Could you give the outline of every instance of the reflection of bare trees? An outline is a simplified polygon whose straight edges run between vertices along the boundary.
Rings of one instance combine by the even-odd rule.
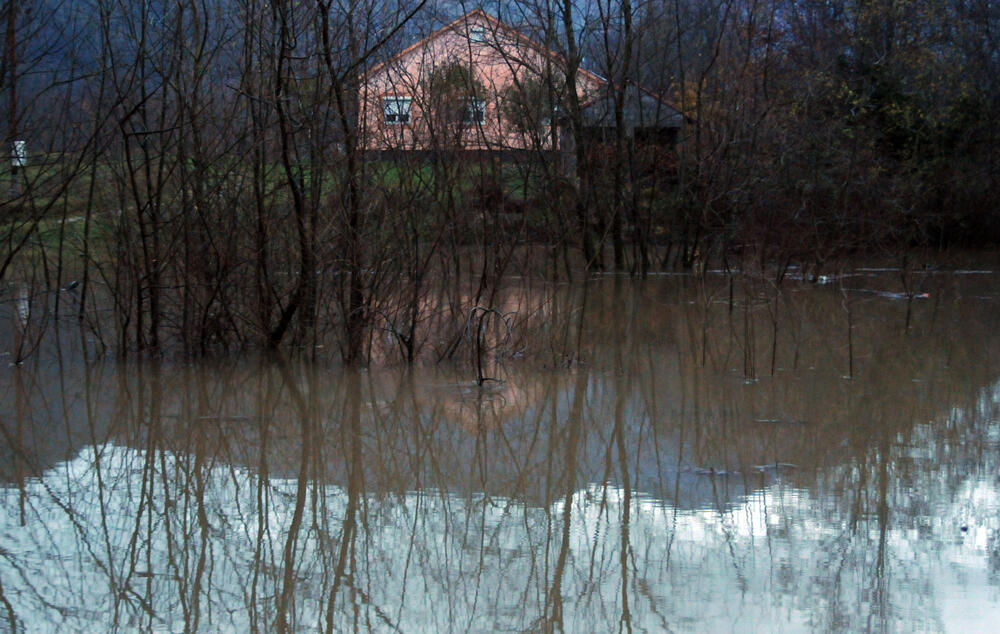
[[[786,288],[796,308],[798,339],[778,337],[776,372],[745,383],[740,341],[730,340],[727,301],[701,302],[698,287],[673,282],[636,287],[592,279],[585,303],[549,304],[543,327],[568,333],[566,350],[531,361],[503,363],[503,384],[494,392],[482,389],[465,363],[450,370],[350,373],[313,364],[270,358],[185,366],[165,362],[125,365],[28,364],[14,368],[0,384],[4,487],[0,492],[0,616],[26,630],[65,624],[200,630],[487,630],[499,623],[543,631],[692,628],[697,614],[786,614],[792,624],[809,616],[833,629],[890,629],[934,616],[935,586],[918,578],[942,570],[931,555],[954,546],[954,534],[930,522],[963,497],[970,482],[992,469],[997,397],[981,391],[994,383],[997,369],[983,360],[995,319],[983,304],[943,300],[934,319],[917,304],[908,332],[899,335],[904,307],[870,300],[856,299],[856,379],[843,380],[841,292],[803,297]],[[752,306],[753,316],[768,325],[774,302]],[[966,336],[942,337],[944,324],[963,323]],[[709,327],[707,365],[700,362],[701,327]],[[759,328],[761,350],[772,343],[773,329]],[[787,372],[795,355],[808,371]],[[570,369],[548,361],[571,357]]]

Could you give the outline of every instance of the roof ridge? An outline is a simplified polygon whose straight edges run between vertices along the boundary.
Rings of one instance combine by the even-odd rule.
[[[566,62],[562,55],[553,50],[500,19],[492,15],[482,8],[478,7],[469,11],[411,44],[387,59],[366,70],[364,74],[369,75],[379,71],[420,47],[425,45],[444,34],[454,31],[457,26],[468,22],[471,17],[481,17],[493,27],[494,32],[501,29],[536,49],[538,53],[558,60],[565,64]],[[607,83],[608,80],[578,65],[577,71],[592,80],[602,84]]]
[[[490,21],[495,21],[506,28],[511,30],[511,28],[498,19],[491,16],[480,8],[476,8],[449,22],[407,46],[397,53],[367,70],[366,73],[373,73],[381,69],[419,47],[448,32],[453,31],[456,26],[467,21],[469,17],[478,14]]]

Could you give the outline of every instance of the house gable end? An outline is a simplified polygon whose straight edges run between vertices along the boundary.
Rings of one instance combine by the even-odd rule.
[[[530,79],[563,75],[566,64],[561,57],[481,10],[475,10],[455,20],[408,47],[388,60],[373,67],[361,77],[362,95],[361,132],[367,149],[424,149],[442,144],[443,115],[450,117],[449,122],[462,128],[450,143],[482,149],[528,149],[531,145],[525,138],[525,128],[504,120],[509,111],[503,104],[512,87],[520,94]],[[578,88],[582,102],[597,97],[604,80],[581,69],[578,76]],[[432,79],[443,75],[447,77],[448,90],[431,89]],[[551,131],[535,130],[535,134],[549,135]],[[408,110],[402,115],[403,99]]]

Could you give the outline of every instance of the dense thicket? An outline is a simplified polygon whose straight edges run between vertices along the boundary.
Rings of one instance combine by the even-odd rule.
[[[638,147],[622,125],[595,144],[580,143],[568,163],[540,153],[513,161],[373,157],[362,151],[357,135],[359,77],[373,65],[471,6],[395,0],[88,0],[7,0],[3,16],[6,37],[0,80],[7,147],[19,139],[28,142],[29,164],[2,178],[0,278],[51,291],[73,282],[78,317],[117,350],[160,350],[168,340],[191,352],[219,346],[336,344],[348,364],[369,359],[374,339],[390,340],[407,362],[431,348],[438,359],[455,354],[478,307],[494,308],[499,280],[516,257],[538,257],[556,276],[581,266],[643,273],[661,266],[696,266],[706,258],[752,252],[758,260],[796,261],[817,271],[843,253],[925,246],[994,244],[1000,236],[998,129],[1000,125],[1000,6],[988,0],[524,0],[491,4],[484,8],[560,54],[561,103],[535,83],[507,101],[529,114],[559,111],[567,129],[583,140],[584,119],[574,89],[580,68],[605,75],[616,121],[624,120],[629,85],[682,111],[686,123],[677,146]],[[450,324],[450,336],[427,339],[435,324]],[[111,320],[94,317],[110,305]]]

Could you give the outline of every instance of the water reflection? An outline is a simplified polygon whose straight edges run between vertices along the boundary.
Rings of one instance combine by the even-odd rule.
[[[566,307],[571,318],[546,322],[573,345],[525,361],[496,363],[490,372],[504,382],[477,386],[470,366],[346,373],[335,368],[263,358],[198,365],[90,363],[43,357],[3,370],[0,471],[0,618],[17,631],[91,631],[94,627],[167,631],[565,631],[982,630],[1000,613],[1000,451],[1000,392],[996,305],[949,280],[909,310],[885,297],[852,298],[854,380],[844,380],[850,362],[844,292],[809,289],[743,304],[738,291],[731,311],[725,284],[709,289],[682,278],[638,284],[602,279]],[[747,382],[747,360],[755,365],[756,380]]]

